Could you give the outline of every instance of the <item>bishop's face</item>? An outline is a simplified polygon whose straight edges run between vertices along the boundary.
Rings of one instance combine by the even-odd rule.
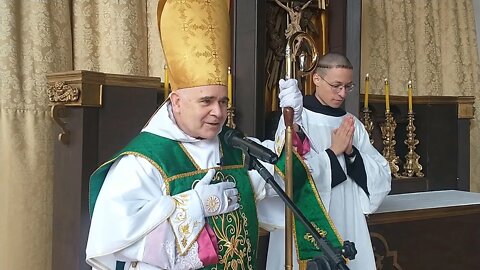
[[[343,103],[348,93],[350,85],[353,85],[352,78],[353,80],[353,73],[352,69],[342,68],[332,68],[327,70],[326,74],[322,77],[320,74],[314,73],[313,77],[313,81],[316,86],[315,97],[324,105],[329,106],[333,108],[339,108]]]
[[[180,89],[171,94],[172,109],[177,124],[181,130],[191,137],[203,139],[211,139],[218,135],[222,128],[227,116],[227,107],[228,103],[227,90],[226,86],[218,85],[204,86]]]

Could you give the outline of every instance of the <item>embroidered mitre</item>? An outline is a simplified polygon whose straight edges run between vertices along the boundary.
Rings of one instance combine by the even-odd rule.
[[[227,85],[227,74],[231,57],[230,38],[229,0],[159,0],[157,15],[161,42],[168,68],[170,81],[173,90],[208,85]]]

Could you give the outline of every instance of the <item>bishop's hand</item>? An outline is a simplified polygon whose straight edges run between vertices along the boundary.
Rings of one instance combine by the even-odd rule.
[[[279,94],[278,96],[280,100],[280,106],[282,109],[287,107],[291,107],[294,111],[294,115],[293,120],[295,124],[301,125],[302,118],[303,104],[303,97],[301,92],[298,87],[298,83],[296,79],[291,79],[285,80],[281,79],[279,82]]]
[[[210,169],[204,177],[195,185],[194,189],[202,202],[203,209],[205,217],[213,216],[231,212],[239,208],[238,197],[238,191],[235,187],[235,183],[229,182],[222,182],[214,184],[210,184],[215,174],[215,169]]]

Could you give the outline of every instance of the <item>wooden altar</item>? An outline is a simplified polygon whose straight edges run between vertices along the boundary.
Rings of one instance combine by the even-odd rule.
[[[382,270],[387,269],[402,270],[425,270],[478,269],[480,264],[480,210],[480,193],[476,193],[454,190],[438,191],[393,195],[389,195],[377,211],[368,217],[369,228],[377,264],[377,269]]]

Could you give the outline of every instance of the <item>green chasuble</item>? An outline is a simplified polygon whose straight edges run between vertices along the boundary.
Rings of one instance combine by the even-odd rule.
[[[321,236],[327,239],[331,244],[333,248],[342,248],[343,242],[339,235],[322,202],[311,175],[306,164],[304,163],[302,158],[294,151],[292,152],[293,190],[293,201]],[[308,261],[320,256],[322,253],[314,238],[308,231],[301,221],[295,218],[294,225],[294,237],[300,269],[305,268]],[[284,148],[275,167],[276,172],[284,178],[286,157],[285,149]]]
[[[249,176],[243,165],[244,159],[241,150],[227,146],[223,140],[223,134],[229,129],[225,127],[219,136],[221,143],[221,150],[223,154],[223,166],[215,167],[216,173],[211,183],[226,181],[234,182],[239,192],[239,200],[240,208],[232,212],[207,218],[209,224],[217,237],[219,252],[219,263],[205,268],[218,270],[225,269],[255,269],[258,237],[258,224],[254,193]],[[95,171],[91,178],[90,185],[90,213],[93,213],[95,203],[102,185],[110,167],[117,158],[124,155],[136,155],[144,158],[160,171],[167,189],[167,195],[175,195],[192,189],[195,181],[201,179],[209,169],[200,169],[193,160],[181,143],[146,132],[142,132],[111,160]]]

